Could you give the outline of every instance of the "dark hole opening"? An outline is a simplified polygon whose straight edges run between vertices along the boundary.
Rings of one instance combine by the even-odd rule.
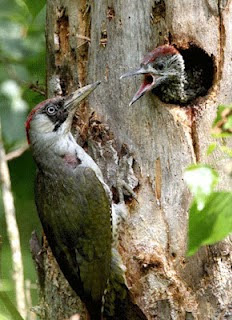
[[[176,254],[177,253],[173,252],[171,254],[173,258],[176,258]]]
[[[209,56],[204,50],[194,45],[190,45],[189,49],[185,49],[177,48],[182,55],[185,63],[185,70],[186,72],[190,90],[195,91],[195,97],[191,100],[193,100],[200,96],[206,96],[213,84],[214,76],[214,62],[213,57]]]

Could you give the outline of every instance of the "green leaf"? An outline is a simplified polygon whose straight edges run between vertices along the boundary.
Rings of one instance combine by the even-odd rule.
[[[9,317],[7,317],[2,314],[0,314],[0,320],[9,320]]]
[[[218,106],[217,115],[214,121],[214,125],[215,125],[221,120],[223,120],[221,119],[227,115],[223,113],[225,113],[225,110],[229,110],[232,109],[232,105],[220,105]]]
[[[23,319],[14,305],[8,296],[5,292],[0,292],[0,300],[2,301],[6,308],[9,312],[12,317],[12,319],[17,320],[23,320]]]
[[[226,146],[221,146],[220,149],[230,157],[232,157],[232,149]]]
[[[199,211],[204,209],[205,204],[210,193],[212,192],[218,181],[218,176],[217,172],[208,166],[206,165],[192,165],[185,171],[184,178],[190,190],[193,194],[194,195],[196,204]]]
[[[218,106],[218,109],[216,118],[213,124],[213,136],[218,137],[227,137],[232,135],[232,105],[224,106],[225,105],[222,105]]]
[[[229,116],[227,119],[227,121],[224,125],[224,129],[226,129],[227,130],[232,128],[232,116]]]
[[[0,292],[11,291],[13,290],[13,287],[9,280],[5,279],[1,279],[0,284]]]
[[[33,17],[36,17],[41,10],[42,10],[46,3],[46,0],[23,0],[25,3],[28,9]]]
[[[198,211],[197,204],[195,200],[190,209],[188,241],[188,250],[187,254],[192,255],[198,250],[200,246],[216,243],[224,238],[230,233],[232,232],[232,192],[213,192],[208,198],[202,211]]]
[[[213,151],[217,148],[217,144],[215,143],[211,143],[213,144],[210,144],[207,150],[207,154],[208,156],[213,153]]]

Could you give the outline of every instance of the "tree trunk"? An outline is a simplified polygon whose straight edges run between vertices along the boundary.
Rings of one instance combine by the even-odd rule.
[[[191,258],[186,258],[188,215],[191,198],[183,179],[183,174],[186,167],[192,163],[199,162],[208,163],[220,171],[221,179],[221,188],[228,188],[229,183],[222,169],[221,154],[217,152],[210,156],[206,156],[207,147],[213,142],[210,130],[219,103],[229,103],[232,99],[231,75],[232,71],[231,53],[232,47],[230,39],[232,12],[232,2],[220,0],[152,0],[142,1],[117,0],[77,1],[47,0],[47,75],[48,97],[58,94],[66,94],[80,86],[98,80],[102,81],[101,85],[80,108],[75,121],[75,127],[79,134],[78,141],[101,167],[106,181],[113,191],[115,202],[118,196],[115,191],[116,175],[122,177],[136,190],[138,202],[129,198],[126,203],[129,213],[120,230],[119,250],[127,270],[126,274],[127,284],[133,300],[149,319],[226,319],[232,315],[231,246],[229,239],[213,246],[203,248]],[[131,79],[120,81],[118,77],[129,70],[138,67],[143,55],[163,43],[170,43],[181,49],[197,46],[205,52],[213,62],[214,81],[207,96],[198,98],[191,106],[166,105],[151,93],[143,97],[132,107],[128,106],[130,99],[136,91],[140,80]],[[58,270],[52,261],[51,252],[45,255],[45,278],[42,304],[46,319],[66,319],[73,314],[80,312],[75,295],[62,278],[58,277]]]

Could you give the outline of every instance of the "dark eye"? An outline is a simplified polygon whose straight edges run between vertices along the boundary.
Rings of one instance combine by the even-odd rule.
[[[47,107],[46,112],[48,115],[55,115],[57,111],[57,107],[55,105],[51,104]]]
[[[160,62],[158,62],[155,66],[155,68],[159,70],[163,70],[164,68],[164,63]]]

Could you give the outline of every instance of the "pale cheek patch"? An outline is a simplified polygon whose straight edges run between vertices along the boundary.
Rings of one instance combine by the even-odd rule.
[[[38,115],[37,114],[36,121],[34,121],[32,120],[30,125],[31,129],[29,129],[40,133],[45,133],[52,132],[54,128],[54,124],[50,121],[46,115],[42,114]]]

